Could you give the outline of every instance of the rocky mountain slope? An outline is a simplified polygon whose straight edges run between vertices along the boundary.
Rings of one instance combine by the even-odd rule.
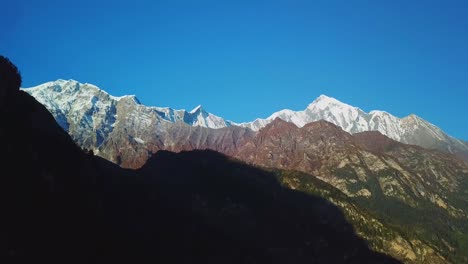
[[[360,109],[346,104],[324,95],[320,96],[303,111],[282,110],[265,119],[257,119],[253,122],[237,124],[207,112],[200,106],[189,111],[158,107],[148,107],[141,104],[135,96],[113,97],[92,84],[83,84],[73,80],[56,80],[25,90],[46,106],[56,119],[59,124],[84,148],[96,150],[109,138],[109,134],[118,126],[129,127],[134,125],[142,129],[142,134],[154,134],[153,131],[157,131],[157,135],[164,132],[167,127],[177,122],[182,122],[191,126],[198,126],[218,129],[233,126],[245,127],[257,131],[273,121],[277,117],[301,127],[313,121],[323,120],[333,123],[351,134],[368,131],[377,131],[399,142],[421,146],[427,148],[437,149],[456,154],[463,158],[468,156],[468,146],[462,141],[449,136],[439,128],[415,115],[411,115],[401,119],[383,111],[373,111],[366,113]]]
[[[439,129],[414,115],[401,119],[396,118],[385,112],[373,111],[368,114],[357,108],[349,106],[329,97],[321,96],[304,111],[296,112],[286,110],[275,114],[269,119],[238,125],[229,122],[210,128],[215,118],[197,108],[190,112],[142,106],[133,96],[114,98],[88,85],[74,84],[81,87],[71,92],[77,97],[66,103],[70,108],[66,115],[66,123],[60,121],[61,106],[54,106],[55,86],[43,86],[26,91],[44,100],[54,116],[82,148],[93,150],[98,155],[127,168],[140,168],[156,153],[162,150],[179,151],[199,149],[215,150],[253,165],[263,167],[273,172],[284,187],[325,197],[340,207],[361,236],[366,238],[375,250],[386,252],[408,263],[458,263],[468,261],[468,232],[466,223],[468,212],[468,165],[448,152],[464,153],[465,143],[446,135]],[[195,116],[198,123],[190,122],[183,118],[185,114]],[[81,90],[93,91],[93,96],[83,96]],[[415,145],[422,145],[446,151],[431,150]],[[406,140],[418,143],[414,145],[401,144]],[[398,142],[382,134],[391,134]]]
[[[466,261],[468,257],[463,254],[468,248],[463,243],[467,233],[465,222],[468,215],[468,194],[466,190],[466,184],[468,180],[468,165],[451,155],[434,150],[428,150],[420,147],[399,143],[377,132],[365,132],[353,135],[347,133],[333,124],[323,121],[309,123],[301,128],[277,118],[263,129],[237,153],[236,157],[249,163],[269,167],[301,171],[311,174],[341,190],[345,194],[376,214],[379,220],[401,227],[411,226],[412,230],[405,231],[422,240],[439,253],[445,252],[446,256],[455,254],[463,255],[460,260]],[[420,258],[420,254],[415,251],[413,257]],[[300,182],[292,182],[291,186],[303,184]],[[434,230],[438,230],[437,237],[433,237]]]
[[[386,195],[405,200],[409,204],[413,204],[412,197],[425,197],[441,207],[446,207],[443,197],[444,193],[455,191],[468,172],[468,165],[451,155],[434,150],[428,150],[420,147],[399,143],[377,132],[365,132],[353,135],[332,124],[325,121],[319,121],[310,123],[301,128],[277,118],[263,129],[250,141],[246,141],[240,151],[234,155],[243,160],[268,167],[291,169],[309,172],[324,180],[332,183],[350,196],[372,196],[372,192],[367,189],[359,189],[344,187],[354,181],[342,185],[342,178],[338,172],[345,168],[353,172],[356,181],[367,181],[370,175],[379,173],[392,175],[392,171],[398,174],[380,182],[380,186],[387,191]],[[440,190],[442,193],[432,193]],[[454,215],[456,210],[452,207]]]

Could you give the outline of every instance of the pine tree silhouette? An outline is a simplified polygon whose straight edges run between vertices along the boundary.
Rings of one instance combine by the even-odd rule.
[[[4,105],[8,99],[15,95],[18,92],[22,82],[22,78],[20,73],[17,67],[6,57],[0,55],[0,106]]]

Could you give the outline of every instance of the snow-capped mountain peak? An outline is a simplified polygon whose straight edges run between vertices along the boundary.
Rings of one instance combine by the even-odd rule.
[[[184,121],[189,124],[193,126],[199,126],[213,128],[221,128],[225,127],[230,126],[230,122],[225,121],[224,119],[218,116],[212,114],[206,111],[202,106],[203,105],[199,105],[196,107],[187,114],[187,119],[186,117]]]
[[[278,117],[286,121],[291,122],[300,127],[301,127],[313,121],[324,120],[331,122],[341,127],[345,130],[352,133],[367,129],[365,119],[365,113],[360,109],[341,102],[334,98],[325,95],[321,95],[310,104],[309,104],[305,110],[299,111],[294,111],[286,109],[276,112],[266,119],[258,119],[250,123],[246,123],[240,124],[241,126],[248,127],[255,131],[261,129],[273,120]]]
[[[324,120],[333,123],[349,133],[357,133],[367,131],[378,131],[387,136],[395,140],[405,143],[418,145],[430,148],[436,148],[453,152],[455,149],[464,151],[468,151],[468,147],[461,141],[445,134],[441,129],[419,117],[413,114],[403,118],[396,117],[387,112],[378,110],[374,110],[367,113],[357,107],[351,106],[336,99],[325,95],[321,95],[306,107],[304,111],[294,111],[286,109],[277,112],[265,119],[257,119],[252,122],[239,124],[240,126],[252,128],[252,130],[257,131],[264,127],[276,118],[280,118],[286,121],[291,122],[300,127],[313,121]]]
[[[307,108],[319,108],[323,109],[327,107],[333,106],[350,107],[352,107],[332,97],[327,96],[322,94],[317,98],[310,104],[309,104]]]
[[[60,79],[24,90],[33,96],[53,114],[59,124],[82,146],[100,146],[117,125],[127,127],[133,127],[135,131],[154,130],[163,131],[165,123],[183,122],[189,125],[205,127],[216,129],[233,125],[247,127],[255,131],[259,130],[277,118],[293,123],[297,126],[301,127],[311,122],[323,120],[333,123],[349,133],[357,133],[367,131],[378,131],[391,138],[401,142],[445,150],[449,152],[468,151],[467,144],[446,134],[438,127],[413,114],[403,118],[399,118],[384,111],[375,110],[367,113],[357,107],[349,105],[329,96],[321,95],[300,112],[286,109],[277,112],[265,119],[257,119],[252,122],[239,124],[224,119],[208,112],[200,105],[188,112],[184,110],[177,110],[167,107],[149,107],[141,104],[134,94],[117,97],[111,95],[92,84],[79,82],[71,79],[67,80]],[[140,134],[135,137],[145,140]]]
[[[111,97],[112,99],[117,101],[126,100],[130,101],[136,104],[141,105],[141,103],[137,97],[135,96],[137,95],[126,95],[118,97],[112,96]]]
[[[53,114],[59,124],[81,145],[85,147],[99,147],[113,130],[117,123],[124,123],[129,126],[147,129],[163,122],[173,123],[181,121],[193,126],[200,126],[212,128],[219,128],[229,126],[223,118],[216,116],[205,111],[200,105],[191,111],[177,110],[168,108],[143,106],[135,95],[113,96],[102,90],[98,86],[87,83],[81,83],[75,80],[66,80],[60,79],[30,88],[24,90],[33,96]]]
[[[202,106],[203,105],[199,105],[197,106],[189,112],[191,114],[195,114],[197,112],[203,112],[204,110]]]

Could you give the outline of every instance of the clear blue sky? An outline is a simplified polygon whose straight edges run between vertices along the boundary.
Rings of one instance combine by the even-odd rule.
[[[375,109],[385,110],[401,117],[414,113],[439,126],[451,135],[468,140],[468,1],[374,1],[298,1],[294,0],[274,1],[219,1],[194,0],[190,1],[88,1],[15,0],[2,2],[0,21],[0,53],[9,57],[21,68],[25,88],[60,78],[96,84],[114,95],[135,94],[144,104],[190,109],[201,103],[206,110],[236,122],[249,121],[257,117],[266,117],[275,111],[285,108],[301,111],[320,94],[325,94],[368,111]]]

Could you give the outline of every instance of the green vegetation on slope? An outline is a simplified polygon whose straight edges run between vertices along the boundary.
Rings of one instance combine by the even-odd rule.
[[[402,245],[407,244],[411,252],[396,254],[391,255],[409,263],[444,263],[443,259],[455,263],[464,263],[468,261],[468,236],[466,220],[453,217],[444,210],[427,201],[417,200],[417,207],[412,207],[398,199],[384,196],[375,178],[368,181],[364,184],[355,183],[354,191],[364,188],[371,190],[373,195],[369,197],[349,197],[331,185],[309,174],[293,171],[273,170],[282,184],[290,188],[323,197],[340,207],[347,218],[353,225],[357,233],[366,239],[371,247],[377,251],[388,252],[390,246],[396,241],[400,241]],[[342,168],[337,173],[344,174],[351,179],[356,176],[353,171]],[[385,175],[376,175],[380,178]],[[412,256],[413,252],[417,256]]]

